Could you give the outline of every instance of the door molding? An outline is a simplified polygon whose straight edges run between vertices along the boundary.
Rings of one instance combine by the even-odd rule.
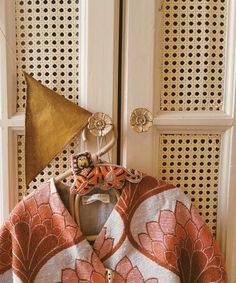
[[[103,112],[109,115],[112,119],[115,126],[117,127],[118,89],[118,59],[119,37],[119,0],[113,0],[109,1],[103,0],[99,1],[95,0],[80,0],[80,43],[81,41],[80,50],[80,106],[92,112]],[[116,160],[116,149],[114,148],[112,152],[112,159],[114,163]],[[96,144],[89,143],[90,151]]]

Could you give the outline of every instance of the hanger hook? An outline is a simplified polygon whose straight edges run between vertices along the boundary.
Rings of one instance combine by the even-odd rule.
[[[93,162],[97,162],[99,157],[99,156],[103,156],[105,154],[115,145],[117,138],[117,131],[114,125],[112,124],[108,125],[111,127],[111,138],[109,142],[103,147],[99,150],[101,151],[99,152],[94,153],[91,155],[92,157]],[[56,184],[69,176],[73,173],[73,170],[70,168],[65,172],[54,178]],[[81,133],[82,141],[85,142],[88,140],[87,132],[89,131],[87,124],[83,129]],[[104,136],[106,136],[105,134]]]
[[[95,153],[92,154],[93,161],[94,160],[96,160],[100,157],[98,156],[103,156],[105,154],[115,145],[117,138],[117,133],[116,129],[113,124],[112,127],[112,135],[110,141],[103,147]],[[82,134],[82,138],[85,143],[87,140],[87,134],[88,130],[87,126],[83,128]]]

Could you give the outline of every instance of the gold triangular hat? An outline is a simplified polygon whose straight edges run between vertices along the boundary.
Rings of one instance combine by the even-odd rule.
[[[45,86],[26,73],[24,73],[26,78],[27,86],[26,118],[25,121],[25,164],[26,186],[30,183],[48,164],[81,129],[86,126],[88,119],[91,115],[91,113],[73,103],[54,91]]]

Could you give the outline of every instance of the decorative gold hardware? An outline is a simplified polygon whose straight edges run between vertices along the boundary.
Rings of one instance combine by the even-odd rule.
[[[130,123],[132,127],[137,133],[146,132],[152,127],[153,123],[153,116],[151,112],[145,108],[136,108],[132,113],[130,119]]]
[[[93,135],[99,137],[107,135],[112,129],[113,127],[112,119],[106,114],[101,112],[96,112],[88,119],[89,125],[88,123],[88,128]]]

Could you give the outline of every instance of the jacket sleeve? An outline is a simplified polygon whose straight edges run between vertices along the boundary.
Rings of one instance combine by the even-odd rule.
[[[12,265],[12,247],[11,234],[4,224],[0,229],[0,283],[4,283],[8,282],[9,283],[13,282]]]

